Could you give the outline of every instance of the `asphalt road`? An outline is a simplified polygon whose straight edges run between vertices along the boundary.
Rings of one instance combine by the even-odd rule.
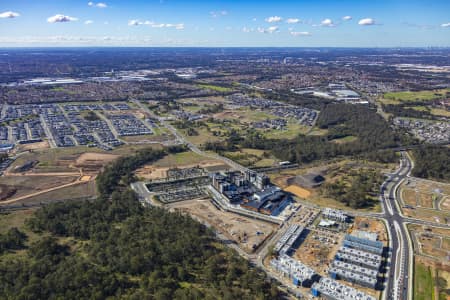
[[[408,233],[404,225],[406,221],[399,210],[399,186],[409,175],[412,168],[412,163],[405,152],[401,152],[401,156],[400,167],[393,173],[388,175],[387,180],[381,185],[381,197],[384,213],[383,217],[387,222],[390,229],[391,241],[390,250],[391,254],[390,259],[390,267],[388,273],[385,290],[386,294],[386,299],[408,299],[408,292],[410,288],[408,277],[410,264],[409,260],[410,246],[408,240]]]

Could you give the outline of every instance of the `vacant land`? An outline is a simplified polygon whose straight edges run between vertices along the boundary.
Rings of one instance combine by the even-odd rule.
[[[353,230],[359,230],[366,231],[378,234],[378,239],[386,244],[388,240],[386,229],[386,228],[383,222],[376,219],[365,217],[356,216],[354,221]]]
[[[417,254],[421,254],[426,255],[433,258],[437,261],[441,262],[446,263],[446,259],[445,259],[450,251],[450,229],[437,228],[414,225],[409,225],[408,228],[410,230],[414,243],[414,250]]]
[[[170,154],[159,160],[149,165],[146,165],[136,170],[135,174],[140,178],[150,180],[163,178],[167,178],[167,170],[174,168],[186,168],[199,167],[204,168],[207,170],[227,169],[230,167],[226,165],[221,161],[205,157],[190,151],[174,154]]]
[[[343,144],[355,141],[357,140],[357,137],[353,136],[346,136],[346,137],[334,139],[332,141],[333,143],[342,144]]]
[[[186,151],[188,152],[183,152],[175,154],[171,154],[164,157],[164,158],[157,161],[152,164],[157,167],[173,167],[178,166],[203,164],[215,162],[216,163],[220,161],[214,159],[208,158],[198,154],[191,151]]]
[[[450,89],[443,89],[441,90],[436,90],[414,91],[392,92],[384,94],[382,101],[385,103],[396,104],[401,102],[416,101],[424,101],[445,98],[446,94],[450,91]]]
[[[327,183],[343,182],[346,186],[350,185],[354,177],[362,172],[375,170],[382,173],[392,170],[394,166],[389,164],[371,163],[366,161],[348,160],[335,161],[325,165],[313,166],[306,168],[290,169],[268,174],[271,180],[283,189],[287,188],[291,185],[289,181],[296,176],[308,174],[320,174],[325,178],[325,182],[320,186],[314,188],[301,186],[302,189],[309,192],[309,197],[300,197],[315,205],[323,207],[328,207],[347,210],[353,210],[352,208],[328,195],[325,190]],[[371,201],[372,205],[358,210],[373,211],[380,211],[381,207],[377,199],[377,194],[379,189],[379,185],[374,183],[373,190],[377,192],[370,193]],[[291,191],[294,195],[296,193]]]
[[[323,275],[327,275],[327,270],[330,264],[333,260],[336,253],[340,245],[339,245],[342,238],[339,234],[328,234],[329,241],[320,240],[320,238],[324,238],[326,236],[312,230],[308,234],[297,250],[293,256],[294,257],[305,264],[315,269],[319,274]]]
[[[272,139],[292,139],[296,137],[300,134],[307,134],[311,129],[310,127],[303,125],[299,124],[298,122],[293,120],[289,120],[287,124],[286,129],[282,130],[272,129],[263,131],[263,135],[267,138]]]
[[[31,194],[43,191],[63,185],[71,183],[77,180],[79,176],[4,176],[0,178],[0,184],[7,186],[8,188],[15,189],[16,193],[12,196],[2,200],[8,201]]]
[[[427,300],[434,299],[434,282],[432,272],[432,267],[423,263],[421,260],[416,258],[414,264],[414,300]]]
[[[310,191],[295,185],[291,185],[284,189],[284,191],[291,193],[300,198],[305,199],[309,198],[311,196],[311,192]]]
[[[198,84],[197,86],[201,88],[206,89],[212,90],[218,92],[231,92],[232,90],[231,88],[214,85],[208,84]]]
[[[419,178],[409,178],[401,187],[401,193],[402,197],[401,199],[406,207],[402,207],[404,214],[408,216],[411,216],[425,220],[446,224],[450,219],[450,185],[438,182],[418,179]]]
[[[276,164],[278,160],[274,157],[268,152],[263,150],[244,148],[236,151],[230,152],[225,152],[223,155],[235,161],[240,164],[245,166],[262,167],[270,167]]]
[[[270,236],[275,228],[275,225],[253,219],[248,218],[231,213],[220,211],[208,200],[192,200],[177,203],[169,206],[172,208],[192,215],[211,226],[231,240],[237,243],[240,248],[250,253],[257,247],[267,238]]]
[[[6,232],[10,229],[14,227],[18,228],[22,228],[24,226],[24,222],[27,218],[31,217],[34,212],[37,209],[26,209],[28,210],[23,210],[7,213],[1,213],[0,216],[0,234],[2,234]]]
[[[79,184],[68,187],[64,187],[60,189],[55,190],[35,196],[28,198],[21,202],[28,204],[37,204],[42,202],[46,203],[56,201],[74,200],[75,199],[91,198],[96,196],[96,190],[95,181],[91,180],[92,181],[80,182]]]

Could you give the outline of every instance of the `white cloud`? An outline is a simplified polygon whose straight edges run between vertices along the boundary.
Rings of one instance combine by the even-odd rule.
[[[150,36],[75,36],[71,36],[66,35],[62,36],[18,36],[10,37],[0,36],[0,44],[4,43],[13,45],[22,44],[34,45],[38,46],[43,45],[57,45],[55,46],[63,45],[67,46],[90,45],[109,45],[111,46],[116,45],[120,46],[137,45],[137,46],[144,45],[154,44],[154,42]]]
[[[328,18],[321,21],[321,26],[330,27],[334,27],[335,25],[331,19]]]
[[[106,8],[109,6],[106,3],[102,2],[96,3],[92,2],[88,2],[88,6],[93,7],[102,8]]]
[[[343,19],[341,20],[347,21],[352,20],[352,17],[350,16],[345,16],[341,18]]]
[[[273,16],[266,18],[265,21],[271,23],[276,23],[282,21],[282,18],[278,16]]]
[[[128,22],[128,26],[134,26],[143,25],[143,23],[138,20],[129,20]]]
[[[9,11],[5,11],[7,12],[0,13],[0,18],[15,18],[20,16],[20,14],[16,12]]]
[[[183,30],[184,28],[184,24],[182,23],[178,24],[159,24],[159,27],[174,28],[178,30]]]
[[[448,23],[444,23],[440,25],[442,27],[447,28],[445,27],[450,27],[450,22]]]
[[[367,26],[374,25],[376,24],[374,19],[370,18],[365,18],[360,20],[359,20],[358,24],[360,25]]]
[[[294,36],[311,36],[311,33],[309,32],[297,32],[291,31],[290,34]]]
[[[267,31],[269,33],[273,33],[278,31],[278,27],[276,26],[272,26],[268,28]]]
[[[216,18],[221,16],[225,16],[229,14],[228,13],[226,10],[221,10],[223,11],[211,11],[210,13],[211,17]]]
[[[89,25],[94,23],[92,20],[88,20],[84,22],[85,25]]]
[[[173,24],[169,23],[165,24],[166,23],[156,23],[152,21],[142,21],[138,20],[134,19],[136,20],[129,20],[128,22],[128,26],[134,26],[145,25],[149,26],[153,28],[174,28],[178,30],[182,30],[185,28],[184,23]]]
[[[242,30],[242,32],[249,33],[249,32],[253,32],[255,30],[253,28],[243,27]]]
[[[259,27],[257,29],[258,32],[263,33],[270,34],[278,32],[279,30],[278,26],[272,26],[267,28],[263,28]]]
[[[66,22],[77,21],[78,19],[74,17],[64,15],[60,14],[57,14],[57,15],[50,17],[47,20],[47,22],[52,23],[62,23]]]
[[[286,23],[291,24],[295,24],[300,22],[300,19],[296,18],[288,18],[286,21]]]

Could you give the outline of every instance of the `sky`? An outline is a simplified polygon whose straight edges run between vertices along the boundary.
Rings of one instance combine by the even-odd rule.
[[[280,0],[276,1],[254,0],[210,0],[200,1],[178,0],[100,0],[96,1],[74,0],[0,0],[0,47],[57,46],[143,46],[152,47],[163,46],[216,47],[450,47],[450,0]]]

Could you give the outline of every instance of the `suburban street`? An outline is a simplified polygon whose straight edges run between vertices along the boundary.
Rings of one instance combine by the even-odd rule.
[[[223,162],[233,168],[242,172],[251,171],[251,170],[237,163],[232,160],[217,154],[213,154],[202,151],[197,146],[185,139],[171,124],[167,123],[164,119],[154,115],[154,113],[147,107],[138,100],[132,100],[136,105],[145,112],[152,117],[156,119],[175,136],[179,143],[184,144],[192,151],[197,154],[210,158],[222,161]]]

